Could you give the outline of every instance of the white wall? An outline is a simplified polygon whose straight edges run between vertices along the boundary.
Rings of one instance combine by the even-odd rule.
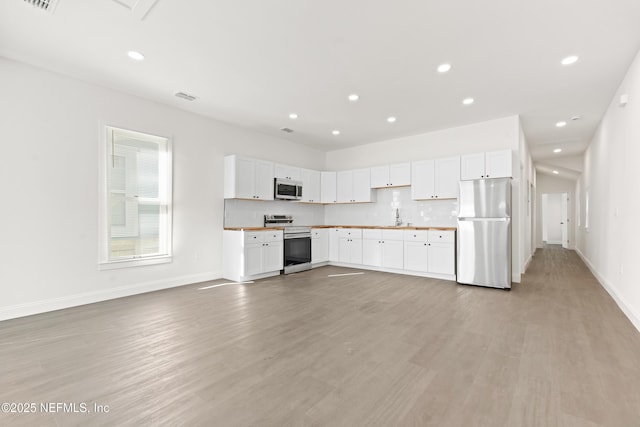
[[[575,212],[576,201],[575,192],[575,181],[561,178],[541,173],[538,173],[537,180],[537,195],[538,199],[536,216],[537,222],[536,244],[538,248],[543,248],[542,218],[543,212],[541,200],[543,194],[562,193],[567,193],[569,198],[568,209],[568,214],[569,222],[568,229],[569,249],[574,249],[576,241],[576,232],[577,220]]]
[[[519,119],[516,115],[505,118],[411,136],[389,140],[343,149],[328,152],[326,156],[326,166],[328,170],[344,170],[426,159],[431,159],[464,154],[503,149],[519,150]]]
[[[637,217],[640,210],[640,199],[638,192],[640,185],[640,174],[637,169],[640,163],[640,53],[635,59],[614,97],[585,154],[583,174],[575,187],[580,195],[581,224],[577,237],[577,249],[598,278],[633,322],[640,330],[640,270],[638,242],[640,242],[640,222]],[[589,229],[585,227],[586,196],[589,192]],[[624,107],[619,106],[620,94],[629,94],[629,103]]]
[[[0,57],[0,116],[3,153],[0,157],[0,187],[2,198],[0,233],[3,242],[0,246],[0,319],[13,317],[155,289],[221,277],[223,208],[223,155],[233,153],[250,155],[270,160],[280,160],[278,153],[287,152],[287,161],[304,167],[322,169],[324,165],[324,153],[294,143],[234,127],[200,116],[5,59]],[[173,137],[174,161],[174,259],[170,264],[98,272],[98,152],[101,128],[100,123]]]

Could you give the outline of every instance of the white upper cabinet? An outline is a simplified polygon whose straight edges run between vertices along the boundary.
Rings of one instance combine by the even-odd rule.
[[[467,180],[489,178],[512,177],[512,154],[511,150],[500,150],[498,151],[465,155],[461,156],[461,180]]]
[[[337,203],[346,203],[369,202],[375,200],[371,189],[370,172],[370,168],[356,170],[336,172],[337,198]]]
[[[312,203],[321,203],[321,173],[318,171],[306,169],[302,169],[302,197],[301,202]]]
[[[292,180],[301,181],[302,179],[302,172],[301,168],[293,166],[281,164],[274,164],[274,178],[280,178]]]
[[[230,198],[264,200],[273,200],[273,177],[273,163],[265,161],[232,155],[225,157],[224,186],[224,198]]]
[[[458,185],[460,174],[460,157],[456,157],[416,162],[411,165],[412,176],[411,180],[412,184],[411,191],[413,200],[436,199],[449,199],[458,197]]]
[[[322,171],[321,174],[321,194],[320,201],[325,204],[337,202],[336,183],[337,176],[336,172]],[[304,187],[303,190],[304,193]]]
[[[403,163],[401,164],[389,165],[373,167],[371,169],[371,188],[377,188],[394,187],[411,185],[411,163]]]

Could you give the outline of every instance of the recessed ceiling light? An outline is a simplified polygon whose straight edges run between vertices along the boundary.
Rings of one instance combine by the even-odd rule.
[[[334,135],[339,135],[340,133],[340,131],[338,130],[333,130],[332,133]]]
[[[561,64],[567,66],[565,65],[569,65],[573,64],[578,61],[579,57],[575,55],[571,55],[562,59]]]
[[[359,100],[359,95],[355,94],[351,94],[348,96],[348,100],[352,102],[355,102]]]
[[[553,150],[554,153],[558,153],[562,152],[562,149],[561,148],[557,148]]]
[[[295,113],[291,113],[290,115],[289,113],[289,118],[292,119],[297,119],[298,117],[299,116]]]
[[[474,99],[472,98],[466,98],[461,102],[465,105],[470,105],[474,103]]]
[[[438,66],[437,71],[440,73],[444,73],[448,72],[452,68],[450,64],[446,63],[445,63]]]
[[[127,53],[130,58],[135,60],[137,61],[141,61],[145,59],[144,55],[139,52],[135,51],[130,51]]]
[[[567,125],[567,122],[565,121],[560,121],[556,123],[556,127],[563,127]]]
[[[387,120],[387,122],[392,123],[396,122],[396,117],[388,117]]]
[[[556,170],[553,170],[553,174],[558,174],[560,173]]]

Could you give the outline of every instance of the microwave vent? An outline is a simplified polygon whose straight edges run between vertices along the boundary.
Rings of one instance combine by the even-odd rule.
[[[57,0],[24,0],[25,3],[30,5],[37,9],[47,12],[51,14],[53,13],[57,4]]]

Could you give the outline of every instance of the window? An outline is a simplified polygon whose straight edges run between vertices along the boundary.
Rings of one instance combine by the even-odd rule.
[[[101,224],[103,241],[101,265],[105,268],[113,268],[122,266],[151,264],[170,261],[171,251],[171,190],[172,186],[171,165],[171,140],[165,138],[107,126],[104,151],[103,196],[101,212]]]

